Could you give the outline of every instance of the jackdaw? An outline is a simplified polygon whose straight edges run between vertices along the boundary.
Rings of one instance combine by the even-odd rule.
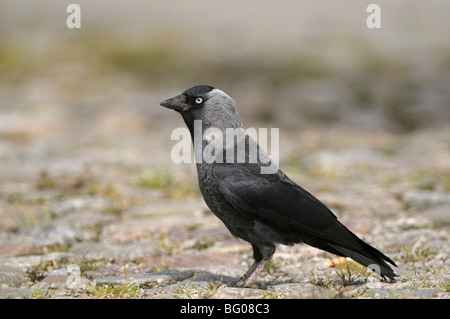
[[[375,271],[384,279],[394,280],[398,276],[387,263],[396,266],[394,262],[382,253],[359,238],[338,221],[336,216],[320,201],[286,176],[250,136],[244,133],[244,140],[236,133],[232,138],[237,145],[228,142],[220,149],[215,148],[213,159],[203,157],[201,150],[220,139],[204,133],[213,129],[225,134],[226,129],[237,131],[244,129],[233,99],[221,90],[207,85],[193,87],[174,97],[159,104],[180,113],[191,134],[195,152],[199,186],[203,197],[208,207],[225,225],[233,236],[243,239],[251,244],[255,262],[237,282],[236,286],[247,286],[253,282],[273,255],[278,244],[290,245],[304,243],[340,256],[347,257]],[[244,159],[237,160],[240,144],[245,146]],[[251,152],[251,144],[256,145],[257,153]],[[235,157],[233,161],[229,160],[230,148]],[[262,170],[268,167],[276,167],[268,173]],[[196,125],[202,130],[195,132]]]

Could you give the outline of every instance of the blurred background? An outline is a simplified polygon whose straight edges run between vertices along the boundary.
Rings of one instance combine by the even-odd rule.
[[[450,190],[449,172],[450,100],[450,4],[447,0],[419,1],[376,1],[381,8],[381,29],[369,29],[366,25],[368,1],[352,0],[290,1],[276,2],[246,1],[130,1],[122,2],[78,0],[81,10],[81,29],[68,29],[66,7],[73,1],[21,1],[3,0],[0,5],[0,196],[4,202],[37,200],[43,202],[76,193],[106,196],[120,201],[119,208],[126,208],[132,195],[143,189],[157,190],[170,197],[197,195],[195,167],[190,164],[172,165],[169,153],[175,142],[170,140],[171,130],[185,126],[178,114],[158,106],[159,102],[197,84],[208,84],[220,88],[235,99],[246,127],[280,127],[280,166],[318,191],[335,191],[340,183],[349,179],[375,178],[374,186],[400,193],[408,188],[446,192]]]
[[[82,275],[89,279],[128,273],[144,273],[167,269],[188,269],[187,278],[193,269],[207,269],[218,283],[224,275],[239,278],[252,262],[250,246],[231,237],[223,225],[206,207],[198,190],[195,164],[171,162],[172,130],[185,125],[179,115],[158,103],[196,85],[205,84],[219,88],[234,98],[245,127],[279,129],[279,165],[288,176],[323,201],[347,227],[400,264],[401,288],[439,289],[434,293],[448,293],[449,255],[450,191],[450,0],[377,0],[381,10],[381,29],[368,29],[366,7],[374,1],[356,0],[217,1],[213,0],[169,1],[1,0],[0,9],[0,298],[43,297],[40,288],[30,293],[32,285],[59,283],[59,297],[74,297],[66,288],[67,264],[78,264]],[[266,271],[263,278],[312,282],[317,288],[317,278],[333,278],[333,271],[325,261],[332,256],[305,246],[279,248],[275,264]],[[81,29],[68,29],[66,9],[73,1],[81,7]],[[144,297],[162,291],[160,297],[173,298],[164,286],[145,290]],[[390,297],[393,288],[389,285],[384,292]],[[8,287],[24,287],[7,294]],[[366,296],[374,298],[373,290],[368,289]]]

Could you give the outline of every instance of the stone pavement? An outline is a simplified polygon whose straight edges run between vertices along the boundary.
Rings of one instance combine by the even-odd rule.
[[[170,139],[169,126],[165,123],[135,130],[137,114],[124,113],[89,124],[113,130],[120,126],[128,135],[120,133],[117,141],[102,139],[101,131],[95,131],[91,141],[82,133],[76,140],[73,130],[61,131],[60,135],[49,134],[58,123],[47,118],[48,131],[39,131],[41,119],[35,120],[15,110],[8,113],[28,119],[27,126],[1,126],[2,141],[0,199],[0,298],[449,298],[450,279],[449,268],[450,183],[448,129],[421,131],[403,136],[360,131],[356,134],[343,128],[335,128],[327,131],[311,128],[301,133],[294,131],[281,133],[296,146],[290,150],[283,149],[281,166],[289,176],[325,202],[350,229],[393,259],[399,266],[398,273],[400,277],[396,283],[380,282],[376,275],[349,261],[330,267],[330,262],[335,256],[307,246],[280,247],[252,288],[237,288],[232,285],[246,270],[253,261],[249,245],[232,237],[224,226],[206,207],[198,192],[193,164],[169,165],[171,144],[162,142]],[[155,136],[157,131],[161,142],[146,136]]]

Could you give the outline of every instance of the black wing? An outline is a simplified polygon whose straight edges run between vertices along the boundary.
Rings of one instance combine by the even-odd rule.
[[[293,182],[280,170],[274,174],[261,174],[259,165],[246,163],[240,164],[226,164],[214,163],[211,172],[215,182],[224,198],[245,218],[251,220],[257,220],[280,231],[285,236],[288,243],[303,242],[321,249],[343,256],[348,256],[366,266],[377,263],[381,268],[381,274],[387,276],[392,279],[395,275],[393,270],[383,261],[387,261],[394,265],[396,264],[383,254],[360,239],[339,222],[334,214],[321,202],[308,192]]]

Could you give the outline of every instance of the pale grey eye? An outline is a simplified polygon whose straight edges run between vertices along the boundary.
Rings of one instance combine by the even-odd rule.
[[[195,103],[198,104],[202,104],[203,102],[203,98],[199,97],[198,96],[195,100]]]

